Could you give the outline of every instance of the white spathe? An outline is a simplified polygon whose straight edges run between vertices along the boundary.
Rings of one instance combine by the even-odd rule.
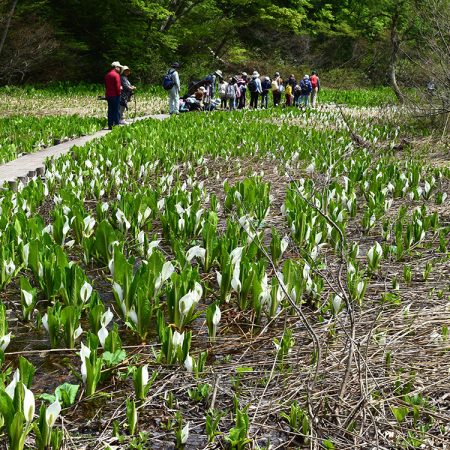
[[[12,380],[5,389],[5,391],[9,397],[13,400],[16,386],[20,379],[20,372],[17,368],[13,376]]]
[[[2,351],[5,351],[9,344],[11,339],[11,332],[5,335],[0,338],[0,347]]]
[[[80,359],[81,359],[83,363],[85,359],[90,357],[91,352],[90,348],[86,346],[82,343],[81,344],[80,355]]]
[[[23,384],[24,392],[23,411],[25,418],[27,422],[28,423],[32,422],[35,410],[35,400],[34,395],[31,390],[27,389],[28,388],[24,385]]]
[[[221,313],[220,309],[216,304],[216,307],[212,318],[212,322],[214,326],[217,326],[221,319]]]
[[[61,405],[58,399],[57,398],[54,402],[47,407],[45,417],[48,428],[51,429],[53,426],[59,415],[61,411]]]
[[[138,325],[138,317],[136,312],[133,306],[129,311],[128,313],[128,317],[133,321],[135,325]]]
[[[144,387],[148,384],[149,380],[148,365],[149,364],[147,364],[142,367],[142,384]]]
[[[181,432],[181,443],[184,444],[187,442],[189,435],[189,421],[183,428]]]
[[[46,312],[42,318],[42,324],[46,331],[49,332],[48,319],[48,315]]]
[[[168,262],[164,263],[161,273],[160,273],[155,282],[155,290],[158,291],[161,287],[164,282],[169,279],[171,275],[175,272],[175,269],[173,265],[169,260]]]
[[[189,373],[192,373],[193,371],[193,361],[192,357],[188,354],[184,362],[184,365],[186,369]]]
[[[107,329],[106,329],[103,325],[97,333],[101,346],[104,347],[106,339],[107,338],[109,333]]]
[[[192,247],[187,251],[186,255],[186,259],[190,262],[194,257],[199,257],[202,262],[203,265],[205,263],[206,249],[201,247],[197,245],[197,246]]]
[[[108,310],[104,313],[102,314],[100,322],[103,328],[104,327],[105,327],[110,323],[113,318],[113,314],[110,309],[109,307]]]
[[[75,340],[79,338],[83,332],[83,330],[80,324],[77,329],[74,331],[73,336]]]
[[[196,298],[197,298],[194,291],[190,291],[182,297],[179,301],[179,310],[180,312],[183,316],[187,314],[195,303],[196,303]]]
[[[91,296],[93,289],[91,285],[87,282],[85,281],[83,285],[80,290],[80,297],[83,303],[86,303],[89,299]]]
[[[172,339],[172,343],[174,347],[180,347],[183,345],[184,339],[184,332],[180,334],[177,330],[173,334]]]
[[[230,253],[231,263],[231,264],[235,265],[236,264],[240,261],[244,247],[237,247]]]

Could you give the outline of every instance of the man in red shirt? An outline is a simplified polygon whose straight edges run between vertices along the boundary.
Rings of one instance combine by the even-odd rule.
[[[117,60],[111,64],[111,70],[106,74],[105,79],[105,87],[106,91],[105,96],[107,100],[108,104],[108,128],[111,130],[114,125],[119,125],[120,119],[120,102],[121,86],[120,73],[122,66]]]

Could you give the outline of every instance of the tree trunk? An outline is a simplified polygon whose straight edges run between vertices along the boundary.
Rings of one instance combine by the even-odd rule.
[[[391,86],[400,104],[404,104],[404,96],[399,87],[396,78],[396,67],[398,59],[399,47],[399,40],[398,35],[397,28],[399,17],[398,11],[393,14],[390,33],[391,49],[391,55],[389,67],[389,74]]]
[[[4,46],[9,29],[10,25],[18,0],[13,0],[13,4],[7,19],[4,30],[3,31],[0,43],[0,53],[1,55]]]

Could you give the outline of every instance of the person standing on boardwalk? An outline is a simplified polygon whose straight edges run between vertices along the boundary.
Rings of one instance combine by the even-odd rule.
[[[282,80],[279,72],[275,72],[274,76],[272,80],[272,84],[273,104],[274,106],[278,106],[280,104],[281,98],[281,93],[280,88],[282,85]]]
[[[226,109],[227,107],[227,92],[228,82],[223,79],[222,79],[219,84],[218,90],[220,99],[221,101],[221,109]]]
[[[292,91],[294,90],[295,86],[297,83],[294,74],[291,74],[288,79],[286,83],[292,87]]]
[[[242,72],[241,75],[240,79],[238,79],[237,84],[241,94],[239,98],[238,109],[242,109],[245,108],[246,104],[246,95],[248,80],[248,76],[246,72]]]
[[[308,105],[308,101],[312,90],[312,86],[309,77],[309,75],[304,75],[303,79],[300,83],[301,92],[300,97],[300,107],[304,106],[306,108]]]
[[[123,116],[125,110],[128,110],[128,103],[132,97],[133,93],[136,88],[132,85],[128,79],[131,72],[128,66],[123,66],[121,72],[121,83],[122,89],[120,99],[120,124],[125,124]]]
[[[252,75],[252,78],[248,84],[248,90],[249,88],[251,98],[250,103],[250,108],[257,109],[258,107],[258,102],[259,94],[262,94],[261,82],[259,77],[260,77],[259,73],[255,70]]]
[[[312,75],[310,77],[310,81],[312,86],[311,97],[311,105],[314,109],[317,103],[318,92],[320,91],[320,80],[318,76],[317,71],[313,70],[315,71],[312,71]]]
[[[288,82],[285,89],[285,105],[288,106],[292,106],[293,98],[293,89],[292,85]]]
[[[226,88],[226,99],[228,100],[229,104],[229,110],[235,110],[236,108],[236,100],[238,97],[238,90],[239,90],[236,77],[231,77],[233,78],[230,78],[229,82]]]
[[[120,72],[122,68],[121,64],[117,60],[111,64],[111,70],[106,74],[105,79],[105,96],[108,103],[108,128],[111,130],[113,126],[119,125],[120,121],[120,107],[121,83]]]
[[[266,76],[261,83],[262,92],[261,99],[261,108],[263,108],[267,109],[268,107],[268,100],[269,92],[271,88],[271,82],[270,77]]]
[[[169,114],[172,115],[174,114],[177,115],[179,114],[179,104],[180,82],[179,75],[177,70],[180,66],[179,62],[175,62],[169,70],[167,74],[171,78],[172,82],[172,88],[168,89],[169,93]]]

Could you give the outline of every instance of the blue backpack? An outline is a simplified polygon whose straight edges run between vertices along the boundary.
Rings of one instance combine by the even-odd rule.
[[[173,75],[174,71],[173,70],[169,70],[167,74],[163,77],[163,80],[162,85],[165,90],[170,90],[175,84],[174,80],[173,79]]]
[[[252,78],[248,84],[249,91],[253,93],[256,92],[257,92],[257,83],[255,78]]]
[[[312,86],[310,81],[308,80],[302,80],[300,84],[300,86],[302,94],[309,94],[312,90]]]

